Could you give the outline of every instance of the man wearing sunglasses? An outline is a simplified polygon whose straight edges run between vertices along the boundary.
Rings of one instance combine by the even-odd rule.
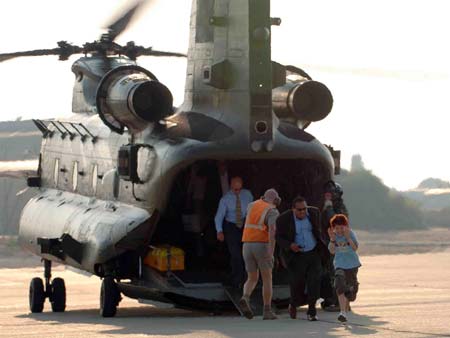
[[[319,211],[315,208],[308,208],[305,198],[299,196],[295,198],[292,204],[292,209],[285,212],[278,217],[276,224],[276,241],[282,250],[282,255],[288,272],[291,296],[289,308],[290,318],[295,319],[297,315],[297,307],[305,304],[305,284],[307,289],[306,303],[308,304],[307,319],[310,321],[318,321],[315,304],[320,294],[321,264],[321,255],[327,251],[321,235]]]

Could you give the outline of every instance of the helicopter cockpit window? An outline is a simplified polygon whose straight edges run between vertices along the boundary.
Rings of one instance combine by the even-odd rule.
[[[73,164],[73,168],[72,185],[73,191],[76,191],[77,187],[78,179],[78,163],[76,160]]]
[[[97,191],[98,173],[98,165],[96,164],[93,165],[92,174],[92,184],[93,194],[95,195]]]
[[[59,170],[59,159],[57,158],[55,159],[54,168],[54,185],[56,188],[58,184]]]

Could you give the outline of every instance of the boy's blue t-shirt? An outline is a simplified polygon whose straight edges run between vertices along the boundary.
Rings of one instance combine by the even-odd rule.
[[[350,269],[360,267],[361,265],[359,258],[357,254],[348,243],[345,236],[341,236],[336,234],[335,253],[334,261],[334,265],[335,269],[341,268],[342,269]],[[350,231],[350,236],[354,243],[358,245],[358,242],[356,236],[353,231]]]

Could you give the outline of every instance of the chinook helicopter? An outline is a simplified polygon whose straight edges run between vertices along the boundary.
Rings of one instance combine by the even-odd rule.
[[[71,65],[75,77],[71,115],[65,119],[33,120],[42,135],[42,145],[36,174],[27,178],[28,187],[37,188],[37,194],[25,205],[20,218],[19,241],[22,247],[43,258],[45,279],[33,278],[30,284],[29,299],[31,312],[42,312],[46,298],[50,300],[52,311],[63,312],[66,306],[65,280],[51,277],[52,262],[68,265],[102,278],[100,297],[100,314],[105,317],[115,316],[122,295],[144,302],[153,301],[170,303],[182,307],[219,310],[233,306],[233,300],[223,284],[229,270],[227,251],[216,240],[212,219],[221,196],[219,167],[224,165],[230,177],[240,175],[254,196],[260,196],[268,188],[276,188],[284,200],[280,209],[289,209],[289,202],[298,194],[304,195],[311,205],[321,205],[322,187],[338,173],[340,152],[322,144],[305,130],[311,123],[324,119],[332,110],[333,98],[326,86],[314,80],[300,68],[275,62],[271,58],[271,28],[281,24],[281,19],[270,17],[270,0],[193,0],[188,55],[159,51],[129,43],[122,47],[113,41],[123,32],[143,2],[138,2],[118,19],[99,40],[80,47],[61,41],[58,48],[1,54],[0,61],[23,56],[56,55],[63,61],[73,54],[85,54]],[[184,101],[179,107],[173,107],[171,92],[153,73],[137,65],[136,59],[141,56],[188,57]],[[207,226],[198,234],[189,230],[188,185],[197,167],[206,178],[207,186],[204,207]],[[289,295],[285,269],[279,264],[274,273],[274,304],[280,307],[287,306]],[[167,250],[163,268],[148,263],[153,253]],[[179,248],[181,263],[173,260],[174,248]]]

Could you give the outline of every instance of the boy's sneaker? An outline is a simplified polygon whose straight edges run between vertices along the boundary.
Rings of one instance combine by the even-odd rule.
[[[343,323],[347,322],[347,319],[345,313],[341,312],[340,313],[338,317],[338,321],[342,322]]]
[[[250,305],[248,301],[249,300],[244,297],[242,297],[239,301],[239,305],[242,312],[247,319],[252,319],[254,315],[253,316],[253,311],[251,310]]]

